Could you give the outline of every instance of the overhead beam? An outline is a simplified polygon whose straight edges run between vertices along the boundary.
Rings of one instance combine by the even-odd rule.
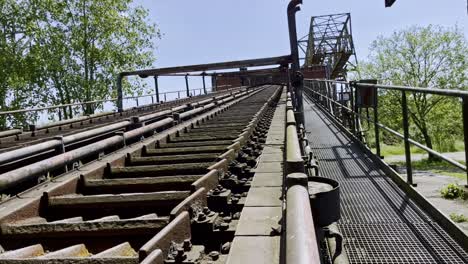
[[[385,7],[390,7],[394,4],[396,0],[385,0]]]
[[[291,57],[292,56],[288,55],[284,56],[265,58],[224,62],[205,64],[182,66],[162,68],[158,68],[141,70],[124,72],[121,73],[120,76],[133,76],[137,75],[144,78],[150,76],[162,75],[166,74],[177,73],[200,72],[214,70],[218,70],[248,67],[266,66],[273,65],[283,65],[287,64],[291,62]]]

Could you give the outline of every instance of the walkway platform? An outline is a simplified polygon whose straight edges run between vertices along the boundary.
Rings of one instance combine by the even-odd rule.
[[[329,178],[339,181],[341,188],[341,219],[338,223],[339,228],[345,239],[345,249],[351,263],[468,263],[468,254],[426,213],[371,161],[361,149],[315,105],[310,102],[304,105],[306,128],[312,151],[318,158],[320,171],[320,176]]]

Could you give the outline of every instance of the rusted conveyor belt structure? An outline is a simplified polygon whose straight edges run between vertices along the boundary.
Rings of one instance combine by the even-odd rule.
[[[0,131],[0,152],[4,152],[25,146],[40,143],[49,140],[54,137],[58,136],[69,135],[89,130],[94,128],[116,123],[120,120],[130,119],[137,116],[148,115],[154,112],[163,110],[182,111],[192,103],[217,96],[221,96],[234,91],[241,89],[241,87],[237,88],[232,88],[228,91],[223,91],[213,92],[209,94],[190,97],[167,102],[139,106],[124,110],[120,112],[105,112],[81,116],[70,119],[52,122],[41,125],[31,125],[27,128],[19,129],[12,129],[4,131]],[[120,124],[119,128],[128,127]]]
[[[53,129],[53,131],[45,132],[43,136],[50,133],[60,135],[54,137],[44,138],[39,141],[31,141],[25,146],[17,146],[12,150],[0,153],[0,190],[4,193],[15,193],[44,179],[53,177],[69,170],[75,169],[83,164],[124,146],[125,144],[135,142],[173,125],[186,118],[212,109],[219,103],[224,103],[227,98],[231,98],[243,93],[247,89],[243,88],[220,93],[218,95],[206,98],[205,96],[177,101],[155,106],[150,106],[141,111],[131,110],[109,116],[100,124],[96,120],[90,119],[85,123],[77,124],[73,123],[67,124],[60,123],[60,126],[50,125],[48,129]],[[123,140],[110,140],[119,134]],[[45,166],[29,165],[43,161]],[[63,157],[61,159],[53,158],[57,156]],[[51,159],[55,162],[45,162]],[[61,126],[67,126],[66,130]],[[82,125],[87,128],[83,130]],[[104,143],[109,140],[113,142]],[[73,153],[65,155],[69,152]]]
[[[177,115],[178,124],[142,141],[129,145],[125,148],[40,185],[2,203],[0,213],[1,234],[0,244],[6,252],[0,254],[0,262],[42,263],[46,262],[77,263],[183,263],[225,263],[241,211],[246,201],[245,194],[249,188],[257,157],[261,152],[274,111],[282,90],[280,86],[272,85],[241,92],[236,96],[230,96],[208,110],[203,111],[195,109]],[[127,133],[138,133],[133,130]]]

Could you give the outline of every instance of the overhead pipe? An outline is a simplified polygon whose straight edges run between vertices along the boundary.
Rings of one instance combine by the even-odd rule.
[[[296,22],[296,18],[295,16],[296,12],[300,11],[300,7],[298,5],[302,4],[302,0],[292,0],[288,5],[287,9],[289,33],[291,53],[292,69],[292,73],[290,81],[295,91],[295,102],[297,103],[296,110],[299,114],[299,123],[302,124],[304,123],[303,98],[303,76],[300,70],[299,56],[297,35]]]

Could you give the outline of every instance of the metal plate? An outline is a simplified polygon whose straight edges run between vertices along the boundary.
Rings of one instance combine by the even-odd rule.
[[[283,177],[282,173],[255,173],[253,180],[251,184],[251,187],[281,187],[283,182]]]
[[[226,264],[279,264],[280,241],[280,237],[268,237],[264,236],[254,237],[249,236],[245,237],[235,237],[230,252],[228,259]]]
[[[252,188],[249,190],[245,206],[253,207],[257,206],[259,207],[266,206],[264,207],[277,206],[282,206],[281,194],[282,196],[282,191],[281,187],[259,187],[257,188]]]
[[[244,207],[237,228],[235,235],[238,236],[254,236],[258,235],[269,236],[276,234],[276,230],[280,227],[280,220],[282,216],[282,207]]]

